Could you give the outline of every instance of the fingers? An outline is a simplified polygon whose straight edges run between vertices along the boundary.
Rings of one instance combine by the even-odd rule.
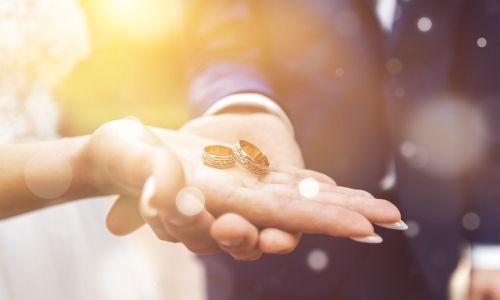
[[[139,203],[140,211],[142,217],[154,232],[158,239],[165,241],[172,242],[178,242],[178,240],[171,235],[164,227],[159,217],[159,213],[157,209],[153,207],[150,202],[156,191],[156,180],[154,176],[149,177],[144,186],[141,198]]]
[[[219,250],[216,244],[211,238],[209,234],[210,227],[213,222],[213,217],[204,207],[205,200],[203,194],[199,189],[192,187],[184,187],[184,172],[182,166],[176,156],[165,146],[162,150],[157,150],[152,163],[152,176],[145,184],[141,201],[141,212],[157,235],[162,236],[171,236],[176,240],[182,242],[189,249],[193,252],[200,254],[208,254]]]
[[[280,184],[272,184],[262,185],[260,188],[273,194],[278,194],[290,199],[296,198],[300,198],[306,201],[323,203],[327,205],[332,205],[356,212],[362,215],[370,221],[374,223],[386,223],[393,224],[401,221],[401,214],[395,205],[388,201],[380,199],[376,199],[370,194],[364,191],[348,189],[343,187],[333,186],[329,184],[319,183],[316,187],[312,186],[308,186],[302,187],[298,185]]]
[[[388,201],[380,199],[376,199],[367,197],[346,195],[342,193],[334,192],[328,193],[319,193],[313,200],[340,206],[350,210],[358,212],[374,223],[391,223],[401,221],[401,215],[397,207]]]
[[[344,187],[327,185],[322,183],[319,188],[320,192],[313,200],[320,201],[327,203],[331,203],[357,212],[363,215],[372,222],[380,226],[396,230],[405,230],[409,227],[401,220],[401,214],[398,208],[392,203],[383,199],[376,199],[368,192],[361,190],[352,189]]]
[[[360,213],[372,222],[380,226],[392,229],[401,230],[406,230],[407,226],[401,219],[401,214],[395,205],[388,201],[380,199],[376,199],[369,193],[365,191],[338,186],[331,178],[323,174],[309,170],[301,170],[294,167],[283,165],[279,165],[274,167],[274,171],[261,178],[261,182],[266,183],[263,187],[271,191],[275,191],[280,188],[283,189],[280,193],[287,193],[293,195],[297,190],[306,198],[339,206]]]
[[[214,220],[213,216],[205,209],[205,199],[204,195],[198,188],[192,187],[184,187],[184,175],[182,167],[171,152],[165,152],[161,155],[158,155],[155,161],[153,173],[157,183],[155,192],[150,201],[152,207],[156,207],[159,212],[159,218],[165,230],[182,243],[191,251],[200,254],[210,254],[220,250],[217,244],[213,240],[210,235],[210,228]],[[172,173],[179,174],[172,179]]]
[[[288,253],[294,250],[298,243],[300,238],[300,234],[292,234],[278,229],[270,228],[264,229],[259,233],[256,227],[242,217],[236,214],[230,213],[221,216],[215,221],[211,229],[211,235],[218,243],[221,248],[238,260],[257,260],[263,253],[278,254]]]
[[[158,237],[163,240],[170,241],[177,241],[181,242],[191,251],[195,253],[204,255],[214,253],[220,250],[218,246],[210,236],[210,228],[214,220],[211,214],[204,209],[204,200],[203,195],[198,189],[192,188],[181,188],[177,194],[178,183],[163,185],[159,184],[157,177],[164,179],[164,174],[160,171],[155,170],[155,177],[151,177],[146,181],[140,203],[140,210],[142,215]],[[156,208],[160,206],[164,207],[164,209]]]
[[[195,217],[189,225],[184,225],[178,226],[171,223],[164,218],[160,217],[164,226],[172,235],[186,246],[191,252],[203,255],[213,254],[221,250],[220,248],[210,235],[210,229],[214,221],[213,216],[208,211],[204,210]]]
[[[283,254],[292,252],[298,244],[301,235],[298,233],[294,234],[283,231],[279,229],[271,228],[266,228],[260,232],[259,242],[259,246],[261,250],[265,253],[276,254]]]
[[[106,224],[109,231],[116,235],[124,235],[128,234],[142,226],[144,223],[144,221],[137,209],[137,203],[136,199],[134,199],[123,197],[119,197],[115,202],[112,207],[108,213],[106,220]]]
[[[240,216],[232,213],[228,213],[221,216],[215,221],[211,229],[211,235],[218,243],[221,249],[222,249],[238,260],[242,260],[246,261],[259,259],[263,252],[258,248],[259,236],[258,229],[252,224]]]
[[[238,188],[225,195],[209,195],[213,198],[206,202],[210,205],[209,210],[218,215],[227,212],[233,212],[238,214],[245,218],[252,223],[265,228],[278,228],[291,232],[298,232],[324,234],[336,236],[351,237],[359,237],[373,235],[373,228],[371,224],[365,217],[360,214],[341,207],[314,201],[303,200],[298,193],[294,195],[283,193],[274,193],[261,189]]]
[[[183,169],[172,152],[167,151],[162,154],[157,156],[154,166],[153,173],[157,181],[162,184],[157,184],[156,191],[150,201],[153,207],[157,207],[159,214],[159,218],[165,230],[186,246],[191,251],[195,253],[204,255],[214,253],[220,250],[215,242],[210,235],[210,228],[214,220],[213,216],[205,209],[205,199],[203,194],[199,189],[192,187],[184,187],[184,176]],[[172,178],[172,172],[179,175]]]

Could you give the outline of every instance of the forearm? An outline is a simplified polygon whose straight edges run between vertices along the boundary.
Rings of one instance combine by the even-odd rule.
[[[85,183],[83,165],[78,159],[80,151],[89,137],[76,137],[50,141],[20,144],[4,145],[0,146],[0,219],[49,206],[63,203],[71,200],[94,196],[98,193]]]

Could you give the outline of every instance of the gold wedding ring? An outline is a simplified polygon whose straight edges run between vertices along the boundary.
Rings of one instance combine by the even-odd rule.
[[[257,175],[262,175],[268,172],[269,167],[270,163],[267,157],[261,152],[259,148],[249,142],[244,140],[240,140],[233,148],[233,152],[236,159],[240,165],[250,172]]]
[[[202,159],[204,164],[210,167],[221,169],[224,169],[228,168],[233,167],[235,163],[235,159],[231,148],[221,145],[212,145],[204,148],[204,151],[202,155]]]

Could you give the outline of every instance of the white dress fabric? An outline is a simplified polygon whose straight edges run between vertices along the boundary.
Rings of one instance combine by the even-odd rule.
[[[202,269],[194,257],[181,246],[158,241],[146,226],[128,237],[113,237],[105,228],[105,215],[113,199],[98,198],[58,206],[0,221],[0,300],[24,300],[39,299],[62,300],[97,299],[101,300],[156,299],[204,299],[204,285]],[[76,0],[0,0],[0,145],[14,142],[57,138],[58,111],[52,100],[52,89],[59,79],[70,71],[88,52],[88,39],[83,12]]]

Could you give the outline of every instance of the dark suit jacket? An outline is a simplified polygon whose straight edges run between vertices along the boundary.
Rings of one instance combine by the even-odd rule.
[[[187,9],[187,36],[189,59],[189,101],[196,112],[202,112],[216,100],[229,94],[252,91],[267,95],[278,102],[288,113],[296,129],[296,135],[304,154],[307,167],[330,175],[341,185],[365,189],[376,194],[380,193],[379,182],[385,173],[388,160],[394,157],[397,179],[394,200],[401,209],[404,219],[419,227],[418,234],[409,239],[412,256],[417,261],[427,287],[437,295],[443,295],[449,275],[456,264],[460,243],[466,240],[476,243],[500,243],[500,1],[489,0],[402,1],[392,34],[383,35],[369,1],[333,0],[293,1],[236,1],[198,1]],[[473,163],[449,173],[439,171],[443,153],[459,157],[472,146]],[[481,218],[479,228],[465,231],[462,218],[466,212],[473,212]],[[322,285],[332,285],[343,269],[339,267],[327,276],[332,280],[315,278],[309,284],[322,291]],[[344,256],[346,265],[352,246],[328,244],[336,256]],[[416,23],[424,15],[432,21],[432,28],[427,32],[420,31]],[[296,267],[297,282],[307,283],[307,272],[299,271],[306,266]],[[316,247],[330,242],[312,239],[305,247]],[[417,117],[426,107],[431,107],[430,117]],[[419,126],[424,128],[422,141],[411,140],[419,135]],[[486,39],[487,47],[478,47],[477,40],[482,37]],[[475,124],[479,127],[478,131],[465,132]],[[283,258],[269,258],[268,266]],[[293,264],[292,259],[281,263]]]

